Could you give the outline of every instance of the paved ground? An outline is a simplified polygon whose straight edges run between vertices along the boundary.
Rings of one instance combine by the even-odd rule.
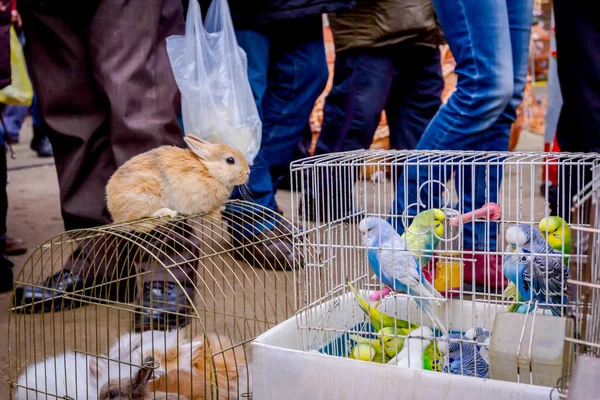
[[[13,147],[17,156],[17,160],[9,160],[9,178],[8,193],[10,206],[8,217],[8,232],[12,235],[23,238],[27,241],[29,248],[28,254],[13,259],[16,265],[15,276],[19,273],[21,267],[29,255],[34,251],[36,246],[52,236],[61,232],[63,227],[59,207],[57,180],[54,166],[40,166],[33,168],[18,169],[24,166],[35,164],[41,165],[48,163],[48,159],[39,159],[28,147],[31,134],[31,125],[29,119],[23,129],[21,143]],[[521,136],[518,150],[526,150],[541,151],[543,147],[543,136],[525,132]],[[5,294],[0,297],[0,337],[7,337],[9,316],[7,311],[10,295]],[[7,354],[7,341],[3,341],[0,345],[0,375],[3,381],[8,377]],[[278,201],[286,216],[291,217],[290,200],[289,192],[282,191],[278,196]],[[8,385],[0,384],[0,399],[8,399]]]

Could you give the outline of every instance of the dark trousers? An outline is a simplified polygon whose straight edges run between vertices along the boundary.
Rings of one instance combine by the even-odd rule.
[[[31,73],[42,118],[49,129],[48,135],[53,147],[59,184],[62,216],[67,230],[87,228],[110,223],[111,219],[106,207],[105,187],[108,180],[118,167],[134,156],[162,145],[184,146],[182,133],[177,122],[177,113],[180,107],[180,95],[172,74],[166,50],[166,37],[175,34],[183,34],[185,30],[181,2],[177,0],[90,0],[75,2],[21,2],[20,6],[26,38],[26,54],[30,61]],[[177,235],[171,235],[161,244],[169,254],[177,247]],[[116,262],[103,262],[94,273],[103,276]],[[89,264],[75,261],[64,266],[77,270]],[[192,265],[184,264],[178,271],[191,271]],[[103,251],[112,251],[102,245]]]
[[[7,157],[4,143],[0,148],[0,258],[4,255],[5,247],[5,237],[7,230],[7,222],[8,200],[6,188],[7,182]]]
[[[316,100],[325,88],[328,73],[325,55],[321,17],[314,16],[306,19],[273,24],[260,31],[250,30],[238,30],[236,34],[239,46],[247,53],[248,63],[248,77],[262,122],[262,136],[261,147],[252,167],[248,186],[253,202],[275,211],[277,207],[275,196],[279,182],[289,169],[294,153],[303,134],[309,126],[309,118]],[[273,227],[270,215],[264,219],[245,215],[244,208],[236,207],[230,211],[244,224],[234,227],[235,232],[252,233]],[[242,193],[237,189],[232,193],[232,198],[242,198]],[[288,34],[295,30],[303,32],[295,37]]]
[[[440,53],[438,47],[410,46],[400,44],[377,49],[358,49],[345,51],[337,54],[334,69],[333,86],[326,99],[323,121],[316,147],[316,155],[369,148],[371,144],[383,110],[385,110],[390,132],[390,145],[392,149],[414,149],[421,136],[441,105],[441,95],[444,85],[440,62]],[[335,170],[333,174],[321,174],[307,178],[307,182],[316,181],[319,193],[311,193],[311,187],[302,188],[307,192],[302,212],[307,212],[310,218],[316,217],[334,219],[347,215],[354,208],[352,190],[353,185],[360,171],[344,169]]]
[[[579,2],[568,2],[564,0],[554,0],[558,75],[563,101],[556,134],[558,144],[562,152],[600,152],[600,21],[595,13],[590,13],[588,7]],[[559,167],[558,214],[570,221],[571,198],[593,177],[590,168],[571,165]]]
[[[336,54],[333,86],[326,99],[322,126],[316,149],[317,154],[369,148],[371,144],[383,110],[385,110],[390,132],[390,145],[392,149],[413,149],[433,116],[441,105],[441,96],[444,86],[440,62],[440,53],[437,47],[395,45],[377,49],[361,49],[347,51]]]

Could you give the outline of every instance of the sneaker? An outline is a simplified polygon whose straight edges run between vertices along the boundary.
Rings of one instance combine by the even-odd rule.
[[[269,229],[261,232],[256,235],[240,238],[242,239],[234,238],[234,246],[242,246],[234,254],[235,258],[248,263],[256,267],[278,270],[291,270],[296,266],[302,268],[303,264],[302,256],[298,250],[294,252],[294,248],[292,240],[293,226],[287,223],[279,223],[277,228]],[[294,257],[296,257],[296,263],[294,263]]]
[[[10,236],[11,235],[5,235],[5,254],[10,256],[14,256],[21,255],[27,252],[27,248],[25,244],[24,240]]]
[[[36,137],[35,134],[30,145],[31,150],[32,150],[38,154],[38,157],[44,158],[53,157],[53,150],[50,142],[47,136]]]

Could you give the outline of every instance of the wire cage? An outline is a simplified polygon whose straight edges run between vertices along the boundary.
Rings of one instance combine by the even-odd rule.
[[[599,229],[596,203],[599,191],[598,154],[452,151],[359,151],[309,157],[291,165],[293,223],[304,228],[294,234],[295,245],[303,252],[313,252],[316,256],[297,277],[303,279],[297,302],[299,308],[295,316],[301,351],[377,364],[391,364],[442,376],[458,375],[535,386],[544,399],[553,388],[564,392],[574,359],[581,353],[598,353],[599,334],[598,273],[598,238],[590,233]],[[540,185],[541,171],[556,168],[559,185]]]
[[[274,263],[279,246],[251,247],[260,240],[266,244],[290,239],[292,232],[289,222],[274,212],[244,201],[231,201],[222,213],[157,220],[152,219],[61,233],[39,246],[27,261],[17,279],[9,321],[9,378],[12,399],[102,399],[107,398],[205,399],[252,398],[249,343],[253,338],[291,316],[297,308],[293,299],[294,288],[303,278],[294,278],[289,266]],[[61,272],[65,274],[74,273],[80,281],[72,290],[53,289],[52,300],[15,301],[21,290],[43,289],[42,281]],[[248,222],[259,231],[268,228],[274,233],[267,237],[242,235]],[[144,224],[161,224],[149,233],[139,233]],[[173,295],[168,305],[160,294],[169,290]],[[256,251],[271,252],[257,258]]]

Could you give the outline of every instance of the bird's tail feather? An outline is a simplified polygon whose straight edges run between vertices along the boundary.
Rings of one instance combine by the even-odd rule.
[[[433,296],[434,297],[442,301],[446,301],[446,298],[439,293],[425,278],[423,283],[425,287]]]
[[[445,326],[439,317],[435,313],[432,306],[431,302],[427,300],[415,299],[419,307],[423,309],[431,321],[436,325],[443,335],[447,336],[448,332]]]

